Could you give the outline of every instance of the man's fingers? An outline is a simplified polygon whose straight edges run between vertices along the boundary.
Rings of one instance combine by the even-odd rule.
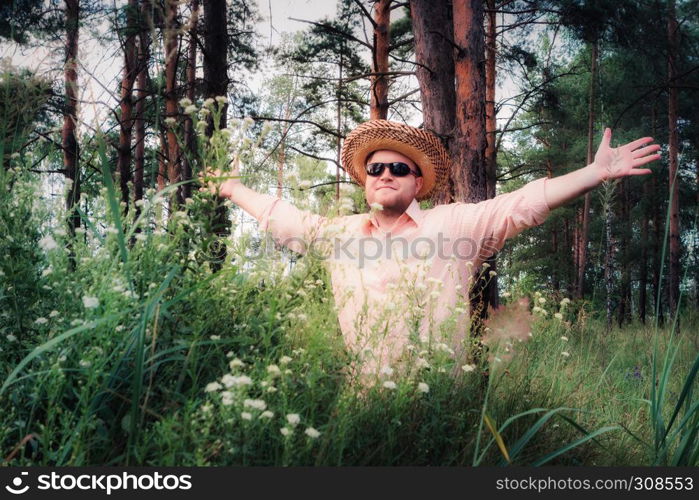
[[[660,155],[659,154],[655,154],[653,155],[645,156],[641,158],[638,158],[633,161],[632,166],[635,167],[643,165],[648,163],[652,161],[655,161],[660,159]]]
[[[629,175],[644,175],[651,174],[652,172],[652,170],[648,169],[632,169],[629,173]]]
[[[639,139],[627,144],[626,147],[630,149],[630,150],[634,150],[648,143],[653,141],[653,137],[646,137]]]
[[[608,147],[610,147],[612,133],[610,128],[605,128],[605,129],[601,143],[601,146]]]
[[[660,146],[658,145],[650,145],[652,146],[647,146],[639,149],[633,150],[632,154],[634,158],[640,158],[656,152],[660,150]]]

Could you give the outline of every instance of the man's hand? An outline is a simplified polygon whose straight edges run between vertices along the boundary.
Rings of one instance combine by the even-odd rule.
[[[656,144],[646,145],[654,140],[649,137],[642,138],[616,148],[610,148],[612,129],[606,128],[600,145],[595,155],[593,164],[596,168],[601,182],[631,175],[645,175],[653,172],[649,169],[642,169],[636,168],[658,159],[660,155],[656,153],[660,150],[660,146]]]
[[[237,157],[232,162],[231,172],[226,174],[222,173],[220,169],[214,170],[208,169],[200,175],[200,179],[202,186],[199,191],[207,191],[220,197],[231,198],[233,192],[236,187],[241,185],[239,167],[239,161]]]

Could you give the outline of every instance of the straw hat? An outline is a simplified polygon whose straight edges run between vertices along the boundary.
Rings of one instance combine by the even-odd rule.
[[[341,155],[342,164],[348,173],[355,181],[364,186],[366,178],[365,162],[368,156],[373,152],[379,150],[390,150],[398,152],[409,158],[420,168],[424,180],[422,189],[416,195],[417,200],[427,199],[434,191],[440,189],[447,181],[450,162],[447,152],[438,138],[430,132],[399,123],[386,120],[371,120],[360,125],[347,136],[343,144]]]

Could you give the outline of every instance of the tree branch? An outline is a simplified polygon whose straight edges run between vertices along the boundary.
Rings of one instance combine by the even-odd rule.
[[[289,17],[288,19],[296,21],[313,25],[325,30],[342,36],[349,40],[351,40],[364,46],[367,48],[372,49],[371,45],[351,35],[328,24],[311,21],[304,20],[296,18]]]

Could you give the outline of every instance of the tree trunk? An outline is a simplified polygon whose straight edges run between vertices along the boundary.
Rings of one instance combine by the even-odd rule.
[[[191,13],[189,35],[189,42],[186,73],[186,96],[191,102],[195,102],[196,92],[196,72],[197,50],[198,37],[197,30],[199,7],[200,5],[199,0],[191,0]],[[193,172],[192,165],[196,136],[191,115],[185,116],[184,130],[185,142],[185,153],[182,157],[183,173],[183,180],[191,180]],[[183,199],[190,198],[192,193],[192,185],[188,183],[183,185],[181,190]]]
[[[342,96],[343,74],[343,68],[344,60],[343,56],[344,50],[344,45],[340,51],[340,55],[338,67],[338,82],[336,90],[336,127],[337,131],[336,146],[336,171],[335,194],[336,201],[340,200],[340,175],[342,136]]]
[[[136,55],[136,36],[138,32],[137,20],[138,0],[128,0],[126,8],[126,25],[123,37],[124,65],[121,83],[120,108],[121,113],[119,125],[120,130],[117,159],[117,170],[119,174],[121,194],[121,199],[126,205],[124,211],[128,212],[129,192],[128,184],[131,179],[132,146],[133,112],[133,89],[138,70]]]
[[[486,100],[483,15],[483,2],[479,0],[453,2],[454,50],[456,85],[455,135],[448,148],[453,162],[451,173],[452,183],[452,191],[445,194],[440,201],[478,202],[487,199],[487,188],[485,154],[487,144],[486,133],[486,115],[485,104]],[[471,299],[472,323],[472,335],[479,336],[483,318],[487,316],[490,293],[485,287],[490,280],[487,275],[485,280],[476,280]],[[492,268],[494,256],[487,261]]]
[[[374,36],[372,70],[375,73],[385,73],[382,75],[371,76],[371,88],[370,119],[387,119],[388,113],[388,78],[385,74],[389,69],[389,37],[390,15],[390,5],[393,0],[377,0],[374,6]]]
[[[497,156],[496,145],[496,134],[497,126],[495,104],[497,42],[495,0],[487,0],[487,31],[485,39],[485,58],[486,62],[485,79],[486,145],[485,155],[486,177],[486,198],[490,199],[496,196],[496,187]],[[494,308],[499,307],[498,278],[497,274],[489,280],[487,293],[489,304]],[[497,271],[497,253],[488,260],[492,270]]]
[[[641,260],[639,264],[639,311],[638,316],[640,321],[645,325],[646,319],[647,292],[648,280],[648,247],[650,243],[649,234],[649,223],[650,213],[649,209],[651,193],[650,192],[650,182],[643,182],[643,189],[642,211],[641,224]]]
[[[577,251],[577,259],[576,298],[582,298],[584,291],[584,277],[587,258],[587,250],[589,227],[589,214],[591,202],[591,192],[585,193],[582,211],[579,215],[580,226],[580,230],[577,241],[578,246]],[[587,152],[587,164],[591,164],[594,158],[593,144],[594,140],[595,110],[594,104],[595,100],[595,86],[597,74],[598,44],[596,41],[592,44],[591,69],[588,108],[588,129]]]
[[[203,66],[205,94],[209,99],[219,96],[227,97],[229,83],[227,57],[228,38],[227,27],[227,8],[226,0],[204,0],[204,37]],[[231,233],[228,218],[228,210],[221,200],[217,200],[213,221],[213,229],[218,238],[211,252],[213,259],[210,264],[212,271],[216,272],[221,269],[227,254],[225,245],[222,241]],[[218,125],[219,129],[227,128],[227,112],[228,104],[225,103],[221,112]],[[207,129],[207,135],[212,135],[214,128],[213,119]]]
[[[164,34],[165,54],[165,99],[166,119],[177,120],[179,113],[177,99],[177,71],[179,52],[178,0],[166,0],[166,14]],[[176,121],[167,127],[167,177],[170,185],[180,182],[181,178],[181,165],[180,150],[176,135]],[[174,212],[176,207],[183,202],[179,188],[174,196],[170,196],[170,213]]]
[[[664,321],[663,302],[660,287],[660,270],[662,263],[661,255],[662,249],[662,241],[664,230],[661,220],[662,220],[661,214],[662,208],[661,204],[657,202],[653,204],[653,227],[654,233],[653,256],[653,301],[657,323],[658,325],[662,325]],[[658,188],[655,176],[651,177],[652,189],[654,196]]]
[[[487,190],[485,156],[486,145],[485,94],[484,40],[483,21],[483,4],[481,0],[453,2],[455,54],[456,94],[455,136],[450,146],[450,153],[454,163],[451,173],[453,181],[453,191],[448,201],[475,202],[487,199]]]
[[[449,151],[454,134],[456,99],[456,91],[454,86],[455,74],[452,39],[453,35],[452,9],[449,0],[410,0],[410,7],[415,45],[415,56],[418,67],[416,73],[420,89],[423,117],[423,127],[438,136]],[[435,193],[432,198],[435,203],[441,203],[450,197],[452,188],[449,184],[443,193]]]
[[[605,222],[605,234],[606,238],[605,259],[605,267],[604,271],[606,294],[606,330],[608,334],[611,330],[612,322],[613,305],[612,301],[613,295],[613,267],[615,247],[612,234],[613,212],[612,202],[606,207]]]
[[[203,61],[204,91],[207,98],[214,98],[218,96],[227,97],[229,84],[227,56],[228,41],[226,0],[204,0],[204,42]],[[227,104],[225,104],[218,125],[220,129],[227,128]],[[211,135],[213,128],[212,122],[207,130],[207,135]]]
[[[669,312],[672,318],[679,306],[680,258],[679,193],[679,183],[677,178],[678,166],[679,135],[678,130],[678,89],[675,80],[677,73],[677,61],[679,46],[679,29],[676,17],[674,0],[668,0],[668,74],[669,90],[668,113],[669,141],[668,139],[669,152],[670,224],[669,232],[670,242],[669,281],[668,286]],[[677,329],[679,333],[679,320]]]
[[[78,107],[77,90],[78,83],[77,74],[77,66],[79,31],[79,0],[65,0],[65,25],[66,37],[64,70],[65,98],[63,118],[62,137],[63,164],[66,181],[69,186],[65,201],[68,227],[71,238],[75,236],[75,229],[81,226],[81,219],[76,209],[80,199],[81,190],[79,170],[79,147],[76,136]],[[73,263],[72,248],[68,250]]]
[[[134,127],[135,137],[134,166],[134,201],[142,200],[144,191],[145,144],[145,102],[147,93],[149,50],[150,39],[149,28],[151,23],[150,4],[147,0],[141,0],[141,21],[138,43],[138,73],[135,91],[135,114]],[[140,215],[140,208],[136,205],[136,212]]]
[[[622,225],[620,238],[621,252],[620,258],[621,276],[620,297],[618,316],[618,323],[620,328],[630,320],[631,305],[630,296],[630,263],[629,252],[631,232],[630,215],[630,203],[629,182],[628,177],[620,181],[620,210]]]

